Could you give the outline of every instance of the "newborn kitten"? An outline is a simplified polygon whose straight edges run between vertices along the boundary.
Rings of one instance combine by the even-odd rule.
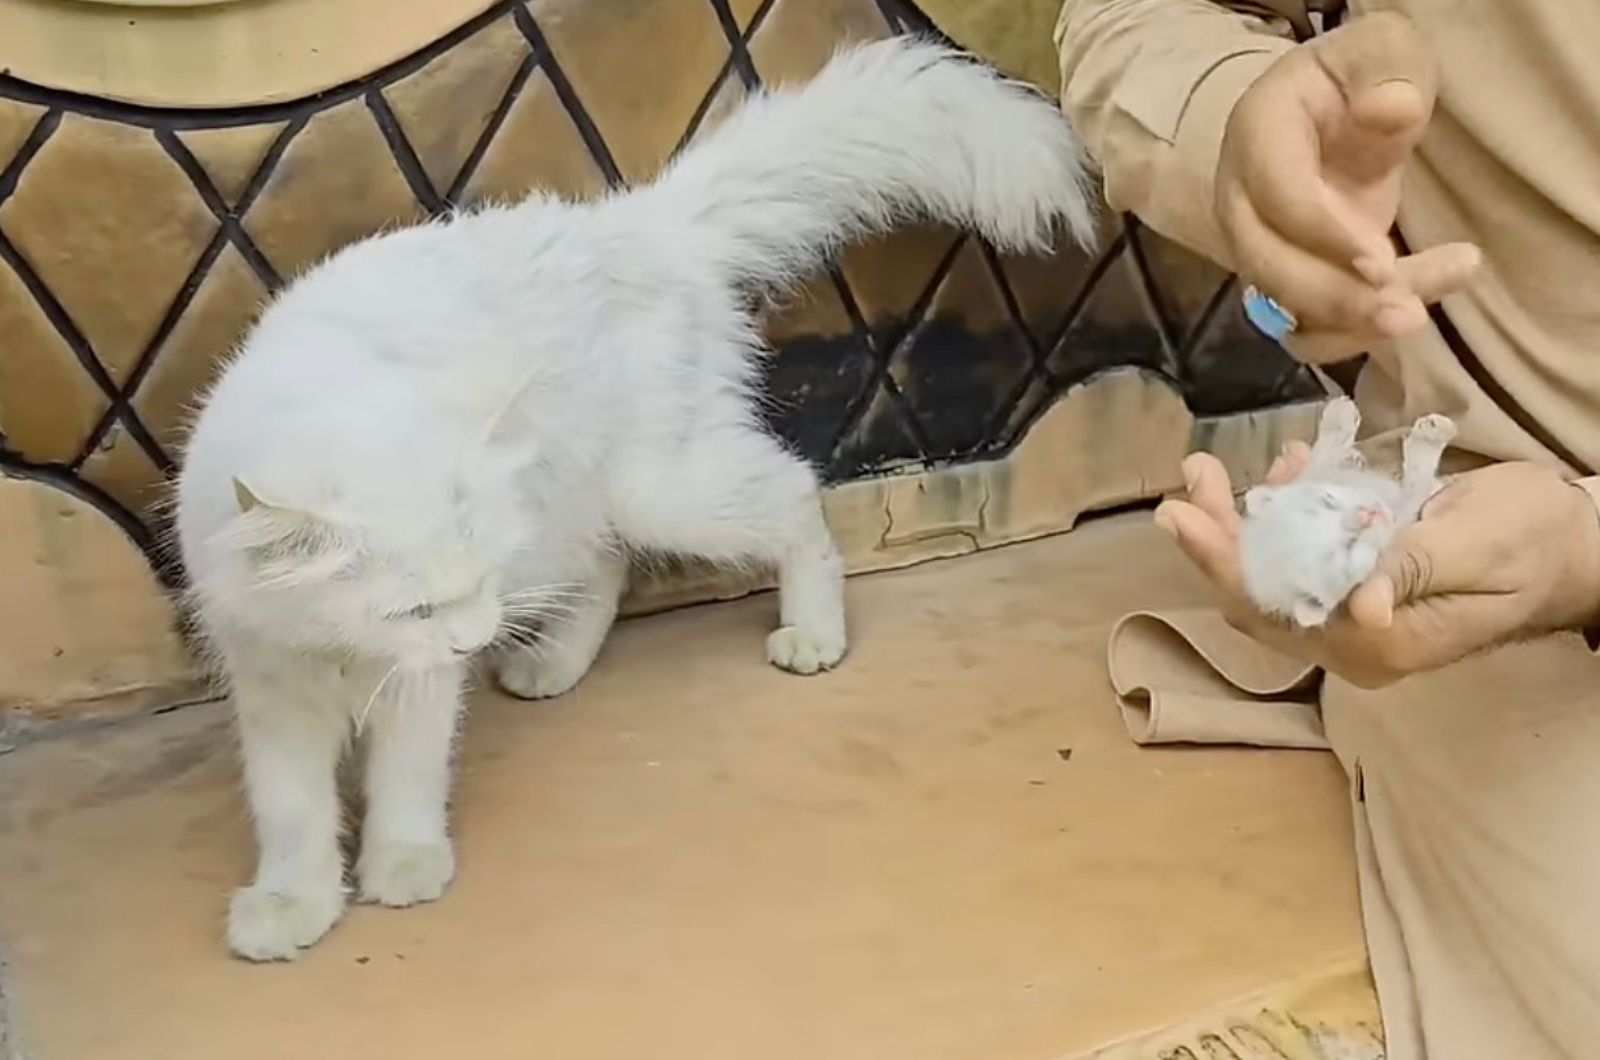
[[[896,38],[842,53],[806,87],[759,96],[674,161],[653,184],[580,205],[539,197],[375,237],[340,252],[296,281],[269,308],[204,403],[179,485],[178,529],[200,627],[230,681],[259,849],[257,876],[232,898],[227,935],[234,953],[255,960],[291,958],[330,929],[346,903],[335,770],[353,735],[366,735],[365,814],[354,880],[360,899],[398,907],[439,897],[455,872],[446,814],[452,745],[469,658],[486,649],[502,686],[522,698],[557,696],[583,678],[613,622],[631,549],[777,566],[781,623],[765,645],[772,664],[808,674],[837,665],[847,651],[841,561],[822,516],[816,474],[763,427],[755,392],[763,346],[753,311],[848,241],[915,215],[974,229],[1007,251],[1044,247],[1061,220],[1086,244],[1094,224],[1080,148],[1051,101],[939,46]]]
[[[1437,473],[1441,455],[1455,435],[1454,424],[1445,416],[1429,415],[1417,421],[1403,443],[1401,478],[1366,468],[1354,444],[1360,417],[1354,402],[1342,397],[1326,405],[1307,466],[1292,482],[1279,486],[1262,485],[1247,491],[1239,544],[1244,590],[1258,610],[1305,628],[1319,627],[1375,569],[1380,556],[1398,531],[1419,519],[1422,507],[1440,486]]]

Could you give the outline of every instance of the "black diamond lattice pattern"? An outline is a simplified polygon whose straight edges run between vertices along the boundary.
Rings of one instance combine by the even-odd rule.
[[[843,267],[818,281],[823,295],[837,299],[849,324],[843,335],[781,342],[769,375],[773,427],[835,480],[864,475],[907,463],[982,458],[1007,450],[1061,393],[1108,369],[1134,365],[1171,383],[1198,415],[1263,408],[1318,393],[1315,380],[1242,325],[1231,281],[1125,219],[1112,224],[1100,249],[1063,272],[1043,308],[1016,285],[1017,269],[975,238],[951,232],[910,303],[870,317]],[[219,258],[232,247],[268,293],[285,279],[248,229],[251,212],[296,140],[320,114],[353,101],[362,102],[422,213],[435,215],[465,204],[470,183],[512,109],[537,74],[548,80],[600,175],[613,187],[624,182],[617,160],[525,0],[505,0],[443,39],[382,71],[305,101],[229,111],[156,110],[79,97],[0,77],[0,97],[40,106],[43,113],[0,174],[0,207],[15,194],[30,166],[72,113],[142,129],[187,179],[217,224],[141,353],[120,380],[27,255],[0,229],[0,253],[107,404],[71,459],[39,460],[0,433],[0,465],[10,474],[40,479],[87,499],[122,525],[154,559],[158,554],[152,516],[84,475],[85,464],[110,445],[130,439],[163,476],[171,476],[176,456],[137,411],[134,399]],[[477,35],[510,24],[528,48],[455,175],[435,184],[385,91]],[[759,89],[761,82],[751,45],[780,0],[765,0],[742,28],[726,0],[706,0],[727,42],[728,54],[678,141],[683,147],[730,88]],[[225,196],[181,133],[282,123],[241,192]],[[940,302],[959,271],[968,287],[976,280],[1000,308],[999,323],[975,330],[942,314]],[[936,32],[909,0],[871,0],[890,32]]]

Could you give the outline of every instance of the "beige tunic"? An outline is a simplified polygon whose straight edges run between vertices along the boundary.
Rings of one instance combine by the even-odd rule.
[[[1207,614],[1133,616],[1112,635],[1112,675],[1136,739],[1332,746],[1350,772],[1368,939],[1393,1060],[1486,1060],[1600,1057],[1600,662],[1569,636],[1519,646],[1368,693],[1330,678],[1317,688],[1292,661],[1267,656]],[[1483,247],[1486,264],[1474,288],[1447,300],[1429,332],[1374,351],[1356,391],[1369,427],[1392,431],[1431,411],[1455,418],[1464,452],[1481,460],[1534,459],[1588,477],[1600,466],[1600,5],[1569,0],[1357,0],[1353,13],[1392,8],[1406,13],[1434,45],[1443,68],[1436,116],[1407,174],[1398,227],[1411,248],[1465,239]],[[1290,43],[1256,5],[1177,0],[1067,0],[1058,28],[1065,108],[1103,168],[1109,202],[1226,265],[1227,257],[1208,206],[1225,119],[1240,94]]]

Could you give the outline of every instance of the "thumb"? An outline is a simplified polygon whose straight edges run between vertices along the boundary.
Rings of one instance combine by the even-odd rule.
[[[1421,135],[1431,115],[1437,90],[1437,65],[1428,42],[1408,19],[1390,11],[1359,17],[1311,43],[1312,54],[1345,97],[1353,127],[1351,141],[1342,145],[1336,163],[1357,180],[1376,180],[1403,162]]]
[[[1482,550],[1474,549],[1472,535],[1466,534],[1448,518],[1414,524],[1398,535],[1381,557],[1376,571],[1351,594],[1348,603],[1349,614],[1358,625],[1378,629],[1389,628],[1396,610],[1430,596],[1469,590],[1483,582]]]

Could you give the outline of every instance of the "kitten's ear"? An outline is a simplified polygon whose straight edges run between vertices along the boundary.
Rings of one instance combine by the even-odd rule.
[[[1325,624],[1331,610],[1319,602],[1309,598],[1301,598],[1294,603],[1292,610],[1292,615],[1297,625],[1303,628],[1318,628]]]
[[[1272,495],[1272,487],[1258,486],[1250,489],[1243,495],[1244,507],[1246,515],[1256,515],[1265,509]]]
[[[247,513],[263,504],[258,495],[243,481],[237,477],[233,477],[232,482],[236,502],[241,513]]]

